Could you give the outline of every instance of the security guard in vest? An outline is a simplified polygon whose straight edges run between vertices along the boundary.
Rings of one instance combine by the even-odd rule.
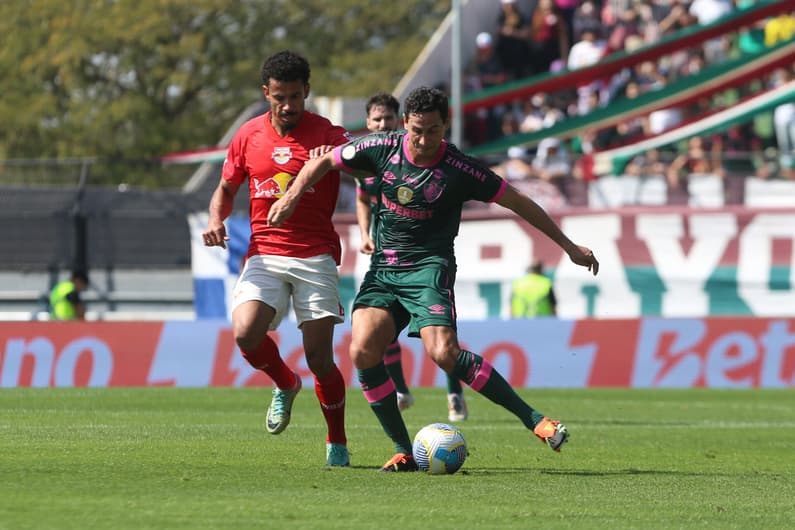
[[[511,304],[511,318],[533,318],[541,316],[556,316],[556,301],[551,280],[543,274],[543,263],[535,262],[530,268],[525,276],[517,279],[513,282],[513,288]]]
[[[50,320],[85,320],[85,305],[79,294],[88,287],[88,278],[86,273],[82,271],[77,270],[72,272],[70,280],[65,280],[55,285],[50,294]]]

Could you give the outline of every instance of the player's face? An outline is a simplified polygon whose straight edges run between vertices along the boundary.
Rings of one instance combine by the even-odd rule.
[[[289,130],[296,126],[300,120],[305,108],[305,100],[309,93],[309,85],[299,80],[286,82],[270,79],[268,84],[263,86],[263,93],[271,108],[273,125],[280,129]]]
[[[417,113],[413,113],[408,116],[404,115],[404,126],[408,133],[408,143],[410,153],[415,162],[421,163],[429,161],[435,158],[438,153],[447,129],[448,122],[442,118],[438,110],[433,112]]]
[[[398,116],[393,110],[387,107],[379,105],[372,106],[366,120],[366,127],[371,132],[394,131],[398,126]]]

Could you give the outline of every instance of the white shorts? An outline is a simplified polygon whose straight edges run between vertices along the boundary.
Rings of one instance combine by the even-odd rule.
[[[340,303],[338,273],[335,261],[329,254],[308,258],[297,258],[268,255],[255,255],[248,259],[234,289],[233,296],[233,310],[244,302],[255,300],[263,302],[275,310],[275,315],[270,325],[271,330],[276,329],[284,317],[291,299],[299,328],[303,322],[329,317],[334,317],[336,323],[344,322],[344,311]]]

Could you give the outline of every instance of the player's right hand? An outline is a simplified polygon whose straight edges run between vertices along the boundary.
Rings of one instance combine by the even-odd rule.
[[[578,265],[585,267],[592,272],[594,276],[598,274],[599,268],[599,263],[592,250],[584,246],[575,245],[573,248],[567,250],[571,261]]]
[[[375,245],[372,239],[369,235],[363,235],[359,249],[361,253],[369,255],[373,254],[375,250]]]
[[[229,239],[228,234],[227,236],[225,225],[221,223],[219,224],[209,224],[203,233],[202,238],[204,245],[210,247],[215,246],[219,246],[226,249],[226,243]]]

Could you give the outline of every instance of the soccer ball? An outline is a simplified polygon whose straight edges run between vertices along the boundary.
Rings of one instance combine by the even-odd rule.
[[[435,423],[423,427],[416,435],[413,442],[413,456],[420,470],[425,471],[432,475],[452,474],[461,468],[467,456],[467,449],[465,440],[460,430],[453,426],[443,423]]]

